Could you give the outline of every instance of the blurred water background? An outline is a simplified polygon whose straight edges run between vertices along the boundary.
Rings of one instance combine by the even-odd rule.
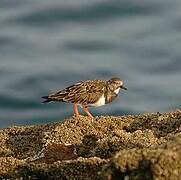
[[[37,124],[59,121],[73,114],[72,105],[64,103],[46,104],[41,104],[41,97],[58,89],[63,88],[81,80],[92,79],[108,79],[113,76],[117,76],[123,79],[128,90],[120,93],[119,98],[112,104],[90,110],[96,115],[106,114],[111,115],[136,114],[144,112],[171,111],[180,107],[181,91],[181,0],[175,0],[90,0],[20,0],[0,0],[0,128],[16,125]]]

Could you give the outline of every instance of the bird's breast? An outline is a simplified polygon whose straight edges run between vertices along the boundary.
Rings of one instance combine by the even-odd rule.
[[[96,107],[105,105],[106,101],[105,103],[105,98],[104,94],[94,103],[89,105]]]
[[[108,92],[106,96],[106,104],[112,102],[118,95],[115,91],[113,92]]]

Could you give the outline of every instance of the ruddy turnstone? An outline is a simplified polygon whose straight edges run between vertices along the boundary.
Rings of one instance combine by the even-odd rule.
[[[123,82],[120,78],[114,77],[106,81],[102,80],[88,80],[83,82],[79,82],[75,84],[64,89],[54,93],[47,96],[43,96],[42,98],[47,99],[42,103],[46,103],[54,101],[67,102],[73,103],[73,107],[75,116],[79,117],[78,105],[80,105],[90,118],[93,119],[93,115],[89,112],[88,107],[90,106],[99,107],[97,106],[102,106],[106,104],[111,102],[117,97],[120,90],[121,89],[127,90],[127,88],[123,86]]]

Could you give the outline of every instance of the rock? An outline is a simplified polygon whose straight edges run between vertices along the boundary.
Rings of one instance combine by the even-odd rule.
[[[158,113],[135,115],[112,117],[114,116],[96,117],[92,123],[87,117],[82,116],[78,119],[72,118],[64,120],[64,122],[43,125],[20,127],[12,127],[4,129],[0,131],[0,179],[89,179],[161,179],[180,179],[181,173],[181,110],[168,113]]]

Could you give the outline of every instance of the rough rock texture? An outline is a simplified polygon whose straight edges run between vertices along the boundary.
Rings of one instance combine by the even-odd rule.
[[[81,116],[80,119],[71,118],[65,119],[63,123],[57,123],[37,126],[15,127],[11,127],[0,131],[0,179],[89,179],[128,179],[156,179],[160,180],[165,179],[180,179],[181,175],[181,111],[178,110],[174,112],[161,114],[161,113],[114,117],[110,116],[98,117],[92,122],[86,117]]]

